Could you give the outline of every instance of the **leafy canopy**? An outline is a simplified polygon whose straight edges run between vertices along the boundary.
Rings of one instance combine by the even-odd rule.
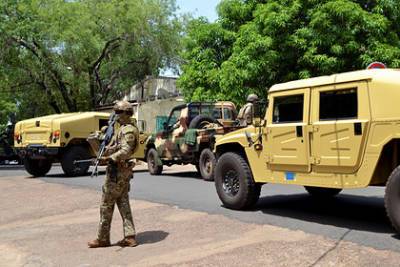
[[[0,4],[0,74],[0,94],[9,96],[6,104],[0,103],[0,110],[10,105],[18,108],[18,119],[56,112],[68,112],[93,109],[97,105],[108,103],[123,96],[132,85],[149,75],[157,75],[162,68],[176,68],[178,60],[177,54],[180,49],[180,43],[182,28],[182,19],[176,15],[176,8],[174,0],[50,0],[2,0]],[[0,124],[5,122],[0,118]]]
[[[222,0],[218,8],[219,18],[216,23],[210,23],[203,19],[194,20],[189,27],[182,56],[184,60],[183,73],[178,83],[189,100],[226,99],[242,104],[249,93],[256,93],[266,98],[266,88],[276,83],[353,70],[363,69],[372,61],[382,61],[390,67],[400,67],[400,5],[394,0],[367,0],[361,1],[339,0],[282,0],[278,1],[246,0]]]

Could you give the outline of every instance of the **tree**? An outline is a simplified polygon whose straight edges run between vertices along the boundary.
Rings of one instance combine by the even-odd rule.
[[[395,1],[383,0],[372,1],[328,0],[323,1],[309,0],[258,1],[254,0],[222,0],[218,8],[219,18],[215,24],[204,21],[194,22],[190,28],[185,43],[183,74],[178,82],[190,101],[206,96],[212,99],[220,98],[229,99],[241,105],[245,100],[246,95],[253,92],[265,97],[267,88],[276,83],[334,73],[363,69],[372,61],[383,61],[390,67],[400,67],[400,26],[397,22],[400,18],[400,7]],[[223,51],[223,57],[215,57]]]
[[[5,0],[0,2],[0,44],[2,48],[0,52],[0,92],[12,92],[20,108],[25,107],[37,115],[56,112],[71,112],[81,110],[89,110],[101,104],[105,104],[123,96],[132,85],[149,75],[156,75],[163,68],[176,66],[178,59],[176,55],[180,47],[181,21],[175,13],[175,0],[100,0],[76,0],[72,1],[56,0],[43,1],[39,0]]]

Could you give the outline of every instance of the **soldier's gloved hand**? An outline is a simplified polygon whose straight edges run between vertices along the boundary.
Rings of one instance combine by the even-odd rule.
[[[110,158],[112,157],[106,156],[102,157],[100,159],[100,165],[108,165],[106,164],[111,163],[114,161]]]

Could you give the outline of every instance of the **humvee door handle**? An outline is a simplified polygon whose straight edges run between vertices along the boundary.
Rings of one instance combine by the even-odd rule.
[[[362,135],[362,126],[361,122],[358,122],[354,123],[354,135]]]
[[[296,126],[296,136],[299,137],[303,137],[303,127],[299,125],[300,126]]]

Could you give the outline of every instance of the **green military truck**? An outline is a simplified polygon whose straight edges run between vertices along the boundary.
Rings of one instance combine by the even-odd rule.
[[[264,119],[254,122],[255,126],[246,127],[217,138],[214,150],[218,156],[215,174],[215,184],[219,197],[226,207],[234,209],[246,209],[255,204],[259,198],[261,186],[270,183],[304,186],[307,192],[318,198],[332,197],[340,193],[341,189],[359,188],[370,186],[386,186],[384,201],[387,213],[395,229],[400,233],[400,107],[398,103],[400,98],[400,70],[388,69],[372,69],[296,81],[271,86],[268,94],[269,106]]]
[[[77,176],[86,174],[91,163],[77,164],[73,162],[77,160],[83,160],[92,158],[96,156],[96,152],[92,149],[87,141],[89,135],[99,130],[108,123],[109,113],[97,112],[83,112],[81,113],[74,113],[58,114],[34,118],[18,122],[15,127],[14,134],[14,145],[17,152],[23,160],[26,171],[34,176],[42,176],[48,173],[53,163],[60,162],[63,170],[67,176]]]
[[[235,128],[235,119],[237,115],[236,108],[232,102],[224,101],[225,102],[207,103],[202,103],[196,102],[180,105],[173,108],[164,126],[163,130],[149,137],[146,143],[146,156],[143,160],[147,161],[150,174],[155,175],[161,174],[163,169],[163,165],[170,166],[174,164],[194,164],[204,180],[214,180],[215,157],[213,151],[213,147],[216,135],[225,133]]]

